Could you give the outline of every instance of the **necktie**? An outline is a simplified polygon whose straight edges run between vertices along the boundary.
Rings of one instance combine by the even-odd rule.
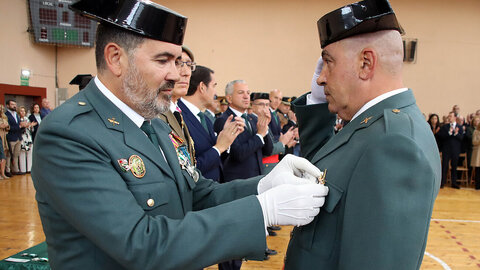
[[[272,118],[276,119],[275,120],[275,122],[278,126],[279,124],[279,120],[277,115],[275,111],[271,111]]]
[[[209,111],[207,109],[205,112],[205,116],[213,123],[215,122],[215,115]]]
[[[245,113],[241,116],[245,121],[245,127],[249,133],[252,133],[252,130],[250,124],[248,120],[248,117],[246,113]]]
[[[159,144],[158,139],[154,130],[149,121],[144,121],[141,127],[140,127],[142,131],[146,134],[152,143],[153,145],[157,147],[157,149],[159,148]]]
[[[209,132],[208,130],[207,123],[205,118],[205,114],[203,112],[199,112],[197,115],[199,116],[201,124],[207,133]]]
[[[182,128],[183,130],[184,125],[183,118],[181,114],[179,113],[181,112],[175,111],[174,110],[173,114],[175,117],[177,121]]]

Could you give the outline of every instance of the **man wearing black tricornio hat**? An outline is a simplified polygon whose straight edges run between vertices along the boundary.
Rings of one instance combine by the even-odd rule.
[[[169,109],[172,88],[179,79],[179,68],[189,64],[181,61],[182,44],[187,18],[149,1],[125,0],[81,0],[70,6],[73,10],[99,21],[96,43],[97,75],[83,90],[60,106],[43,121],[36,136],[32,178],[37,192],[36,197],[48,246],[49,260],[52,269],[163,269],[196,269],[234,258],[264,259],[266,227],[277,224],[304,225],[310,222],[323,204],[328,189],[296,176],[305,173],[317,178],[321,172],[306,160],[292,157],[267,176],[237,181],[221,185],[203,177],[195,167],[188,152],[181,147],[183,143],[157,115]]]
[[[329,194],[319,214],[311,224],[294,229],[285,260],[285,269],[402,269],[419,269],[422,262],[433,205],[440,186],[440,161],[435,140],[416,103],[412,90],[404,88],[402,80],[403,49],[401,36],[403,32],[387,0],[367,0],[342,7],[323,16],[318,22],[323,60],[319,60],[313,80],[312,92],[297,99],[293,105],[298,118],[302,154],[324,172],[319,180],[329,187]],[[336,114],[350,123],[332,137]]]

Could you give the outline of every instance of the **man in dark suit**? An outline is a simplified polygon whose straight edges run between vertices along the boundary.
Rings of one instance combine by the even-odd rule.
[[[367,0],[342,7],[323,16],[318,22],[323,60],[319,59],[311,93],[301,97],[294,102],[294,109],[298,118],[302,154],[324,172],[321,180],[330,190],[325,204],[320,213],[310,225],[294,228],[286,255],[285,269],[349,269],[362,270],[383,269],[394,270],[419,269],[424,255],[434,202],[439,189],[441,175],[440,160],[434,136],[417,105],[412,91],[404,87],[402,77],[403,57],[402,30],[387,0]],[[334,136],[333,130],[336,114],[350,123]]]
[[[20,122],[20,118],[16,112],[17,108],[17,103],[13,100],[8,100],[6,103],[6,107],[7,109],[5,113],[8,119],[8,124],[11,126],[6,136],[8,144],[9,144],[10,158],[7,159],[6,166],[6,176],[12,176],[9,174],[19,174],[19,158],[21,149],[22,133],[22,128],[25,128],[25,123]]]
[[[263,155],[270,155],[273,147],[271,137],[267,136],[269,119],[265,117],[257,117],[247,114],[247,110],[250,104],[250,91],[246,82],[242,80],[236,80],[228,83],[225,90],[226,98],[230,104],[228,109],[216,121],[214,125],[214,129],[217,133],[221,132],[225,123],[231,116],[242,117],[245,124],[245,129],[235,140],[231,146],[227,157],[224,162],[224,172],[226,181],[230,181],[234,179],[247,178],[263,174],[263,168],[262,159]]]
[[[458,189],[460,188],[457,182],[457,170],[459,156],[461,152],[463,138],[464,136],[463,127],[459,125],[456,120],[455,112],[451,111],[448,116],[449,123],[444,124],[440,129],[438,135],[442,142],[442,171],[441,188],[445,185],[449,167],[449,163],[450,161],[451,177],[451,187]]]
[[[182,112],[183,117],[193,139],[195,146],[195,155],[197,163],[197,168],[201,171],[203,176],[218,182],[223,182],[223,178],[221,154],[227,150],[239,134],[243,132],[244,124],[240,116],[236,120],[232,122],[233,116],[229,118],[221,132],[220,132],[217,137],[213,129],[213,124],[205,114],[206,106],[214,100],[216,82],[213,70],[203,66],[197,66],[191,77],[188,91],[186,96],[177,102]]]
[[[69,7],[80,13],[100,21],[97,29],[96,48],[97,76],[84,89],[61,105],[43,120],[36,137],[32,173],[38,207],[48,245],[49,263],[52,269],[100,269],[105,270],[138,269],[146,270],[161,269],[196,269],[234,258],[263,259],[266,242],[266,227],[275,224],[305,225],[318,213],[328,189],[297,176],[305,173],[311,177],[319,177],[320,171],[304,159],[293,157],[281,163],[267,176],[221,184],[202,177],[182,151],[178,151],[179,144],[168,126],[157,115],[169,109],[172,89],[179,78],[181,64],[181,46],[186,25],[186,18],[157,4],[146,1],[100,1],[80,0]],[[235,246],[221,241],[226,238],[231,239]],[[288,210],[302,205],[301,210]],[[282,198],[296,198],[286,202]]]
[[[270,119],[262,115],[257,116],[247,114],[247,110],[250,104],[250,91],[247,84],[244,80],[235,80],[230,82],[226,85],[225,94],[230,106],[215,122],[214,130],[219,134],[223,129],[226,122],[231,121],[232,117],[239,117],[243,118],[245,125],[244,131],[235,139],[224,162],[224,176],[226,182],[241,178],[249,178],[263,174],[263,165],[262,161],[263,155],[267,156],[271,154],[273,147],[271,136],[268,135],[268,124]],[[237,270],[241,268],[242,260],[233,260],[219,264],[219,270]]]

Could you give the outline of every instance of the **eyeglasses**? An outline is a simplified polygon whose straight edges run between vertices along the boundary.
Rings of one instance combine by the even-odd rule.
[[[185,64],[186,66],[187,64],[188,68],[189,66],[192,72],[195,71],[196,67],[196,63],[195,62],[187,61],[183,62],[185,61],[181,61],[180,63],[180,67],[184,67]]]

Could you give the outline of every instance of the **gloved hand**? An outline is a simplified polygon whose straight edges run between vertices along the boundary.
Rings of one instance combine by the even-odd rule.
[[[328,188],[320,184],[307,184],[303,185],[280,185],[256,196],[261,206],[264,218],[264,223],[266,227],[277,225],[288,225],[301,226],[310,223],[319,212],[325,201],[325,197],[328,193]]]
[[[260,180],[257,187],[258,195],[272,188],[282,184],[290,184],[294,185],[309,184],[315,184],[317,177],[321,176],[321,171],[307,160],[290,154],[288,154],[274,167],[272,171]]]
[[[317,62],[316,68],[313,75],[311,83],[311,87],[310,102],[313,104],[325,103],[327,102],[324,91],[324,86],[321,86],[317,84],[317,80],[323,68],[323,60],[321,56],[320,57]]]

